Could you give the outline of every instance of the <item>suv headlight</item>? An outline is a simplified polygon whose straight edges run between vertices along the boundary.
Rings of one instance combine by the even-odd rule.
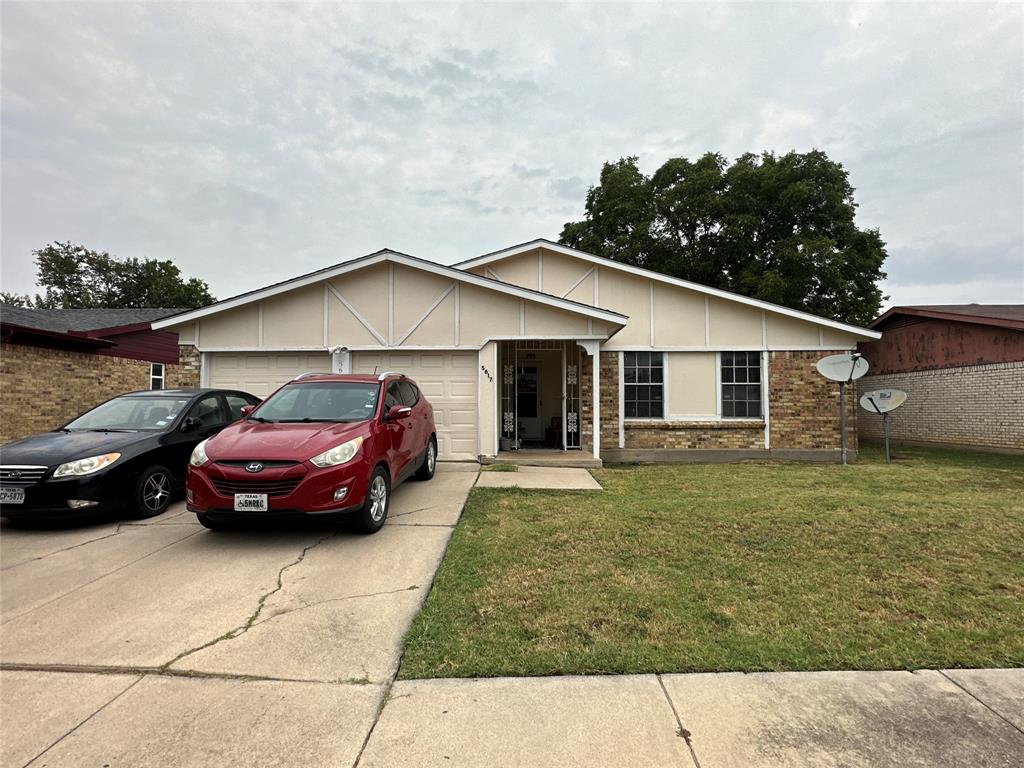
[[[208,458],[205,450],[205,446],[209,439],[202,441],[195,446],[191,455],[189,462],[191,466],[198,467],[207,462]]]
[[[364,441],[364,437],[360,436],[335,447],[309,460],[318,467],[326,467],[342,465],[350,461],[355,457]]]
[[[54,478],[63,477],[88,475],[98,471],[112,464],[121,457],[121,453],[109,453],[64,463],[58,466],[53,475]]]

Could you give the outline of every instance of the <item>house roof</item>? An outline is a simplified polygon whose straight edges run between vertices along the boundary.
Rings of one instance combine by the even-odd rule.
[[[534,240],[460,262],[453,266],[462,269],[471,269],[525,253],[540,247],[608,268],[614,269],[719,298],[755,307],[767,311],[796,318],[856,335],[866,339],[880,339],[879,332],[821,317],[816,315],[693,282],[672,277],[661,273],[630,265],[563,245],[544,238]]]
[[[104,335],[95,333],[100,330],[108,334],[111,330],[148,324],[152,321],[181,312],[181,308],[81,309],[39,309],[3,306],[0,310],[0,324],[61,334],[95,332],[86,335]]]
[[[286,292],[380,263],[394,263],[438,274],[449,278],[561,309],[622,326],[626,323],[628,317],[619,313],[481,276],[450,266],[443,265],[389,249],[383,249],[376,252],[226,299],[196,310],[190,310],[152,323],[155,330],[194,321],[213,314],[232,309]]]
[[[1002,327],[1024,331],[1024,304],[951,304],[949,305],[918,305],[893,307],[871,322],[870,328],[879,328],[888,326],[899,316],[919,317]]]

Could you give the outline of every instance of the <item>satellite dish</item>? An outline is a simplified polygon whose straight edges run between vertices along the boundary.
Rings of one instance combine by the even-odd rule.
[[[816,367],[819,373],[829,380],[846,383],[864,376],[868,372],[868,361],[859,355],[848,353],[828,356],[818,361]]]
[[[871,413],[884,414],[894,410],[904,403],[907,398],[906,392],[896,389],[885,389],[881,390],[876,390],[865,393],[860,399],[860,406]]]

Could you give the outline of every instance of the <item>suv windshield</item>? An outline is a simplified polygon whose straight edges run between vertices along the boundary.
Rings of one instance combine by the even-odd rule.
[[[189,402],[189,398],[177,398],[165,396],[119,397],[104,403],[89,411],[66,425],[65,430],[97,430],[162,431],[168,429],[175,419]]]
[[[249,418],[259,421],[276,422],[355,422],[372,418],[375,412],[380,388],[377,383],[355,382],[326,382],[290,383],[266,399]]]

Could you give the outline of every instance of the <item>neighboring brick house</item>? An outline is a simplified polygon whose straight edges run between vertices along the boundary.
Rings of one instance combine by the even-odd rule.
[[[890,423],[892,437],[899,441],[1024,450],[1024,305],[967,305],[895,306],[875,320],[870,327],[883,333],[881,340],[861,342],[857,347],[870,363],[869,375],[858,381],[860,392],[893,387],[907,392],[907,402],[891,414]],[[862,438],[881,439],[881,418],[860,410],[859,425]]]
[[[818,375],[814,362],[830,354],[855,351],[858,341],[880,338],[881,333],[614,261],[541,239],[447,266],[386,249],[153,323],[155,327],[179,331],[181,343],[200,351],[202,379],[207,386],[238,388],[263,396],[304,370],[371,372],[399,369],[414,378],[433,405],[440,458],[460,460],[559,461],[594,464],[604,461],[696,461],[775,457],[835,461],[839,459],[839,386]],[[856,418],[848,418],[847,445],[856,455]],[[848,415],[855,413],[855,391],[850,391]],[[564,458],[536,454],[565,450]]]
[[[0,306],[0,443],[55,428],[100,402],[124,392],[160,388],[196,387],[199,383],[199,360],[193,347],[179,346],[177,332],[151,330],[150,322],[182,311],[173,309],[31,309]]]

